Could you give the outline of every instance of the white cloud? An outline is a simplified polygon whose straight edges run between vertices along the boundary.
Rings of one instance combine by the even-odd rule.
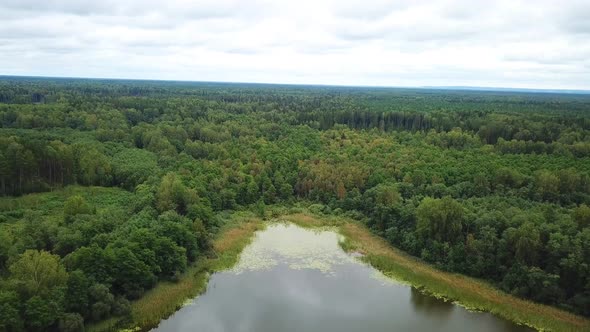
[[[171,0],[165,2],[153,0],[116,1],[46,0],[0,0],[0,74],[89,77],[136,78],[323,84],[410,86],[431,85],[466,85],[553,88],[590,88],[590,20],[590,6],[587,1],[519,0],[478,1],[464,0],[434,1],[305,0],[293,1],[249,0],[209,0],[205,1]]]

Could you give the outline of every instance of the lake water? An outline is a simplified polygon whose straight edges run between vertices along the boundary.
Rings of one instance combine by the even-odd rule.
[[[376,270],[343,251],[338,244],[341,235],[328,230],[320,231],[304,229],[293,224],[273,224],[256,234],[252,244],[245,248],[238,263],[233,269],[212,275],[205,293],[196,298],[163,322],[153,331],[240,332],[279,332],[283,331],[312,332],[332,332],[439,331],[531,331],[527,328],[516,325],[487,313],[475,313],[453,304],[423,294],[413,288],[399,283],[384,276]]]

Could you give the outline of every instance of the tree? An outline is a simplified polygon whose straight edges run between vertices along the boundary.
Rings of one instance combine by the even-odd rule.
[[[47,329],[58,321],[63,309],[57,301],[58,299],[51,297],[43,297],[36,295],[28,300],[25,305],[25,312],[26,324],[29,328],[29,330],[39,331]]]
[[[0,152],[0,194],[5,195],[7,192],[6,184],[10,182],[9,179],[10,174],[11,176],[12,171],[10,168],[10,164],[8,158],[7,159],[1,151]]]
[[[416,230],[423,238],[431,238],[440,241],[451,242],[461,236],[462,222],[464,212],[461,204],[448,196],[441,199],[435,199],[428,197],[424,198],[416,210],[416,215],[417,219]]]
[[[573,215],[575,220],[580,228],[582,228],[590,226],[590,207],[585,204],[581,204],[581,205],[574,209],[574,213]]]
[[[63,266],[61,265],[59,256],[51,254],[45,251],[27,250],[9,268],[12,274],[11,277],[15,279],[25,292],[31,296],[45,294],[49,292],[52,288],[57,287],[64,286],[67,280],[68,275]]]
[[[75,270],[69,274],[66,291],[65,300],[66,310],[72,312],[78,313],[85,317],[88,315],[89,299],[89,295],[88,293],[91,282],[83,272],[79,270]]]
[[[531,221],[526,221],[518,228],[511,227],[505,230],[503,234],[503,239],[507,247],[504,254],[513,255],[517,262],[523,265],[527,265],[531,266],[535,264],[537,260],[541,243],[539,231]],[[512,256],[508,259],[512,260]]]
[[[17,292],[10,291],[0,290],[0,331],[17,331],[21,329],[23,325],[20,314],[19,310],[20,304]]]
[[[104,154],[93,148],[89,149],[80,148],[80,153],[81,155],[79,160],[80,174],[80,179],[83,184],[90,185],[94,185],[98,184],[102,185],[106,185],[110,184],[112,180],[111,167],[110,161],[108,159]]]
[[[115,182],[128,189],[132,189],[147,180],[153,174],[157,173],[158,169],[155,154],[146,150],[140,149],[125,149],[113,156],[112,165],[113,173]]]
[[[260,196],[260,192],[258,184],[253,180],[251,176],[246,177],[247,184],[246,185],[244,201],[248,204],[251,204],[257,201]]]
[[[419,187],[426,183],[426,176],[424,172],[420,170],[416,170],[412,173],[411,178],[412,183],[415,187]]]
[[[558,171],[559,185],[559,190],[562,195],[570,195],[573,193],[575,193],[580,182],[580,177],[576,171],[576,170],[572,168],[564,169]]]
[[[168,211],[159,217],[157,226],[155,230],[158,235],[169,238],[182,248],[186,249],[186,253],[188,261],[193,261],[199,253],[198,250],[197,235],[192,230],[192,222],[187,218],[172,211]]]
[[[101,283],[110,283],[113,279],[112,269],[114,265],[112,257],[108,255],[106,255],[105,250],[95,244],[88,247],[83,247],[79,248],[65,258],[65,262],[69,270],[74,270],[78,269],[84,272],[88,277],[93,278],[94,281]]]
[[[266,214],[266,210],[264,201],[261,197],[256,203],[254,208],[256,213],[258,217],[260,217],[264,219]]]
[[[94,210],[81,195],[75,195],[68,198],[64,204],[64,215],[67,219],[72,217],[78,214],[90,214],[94,213]]]
[[[163,177],[156,195],[157,203],[157,207],[159,211],[176,210],[180,212],[185,210],[184,197],[186,189],[185,187],[175,173],[170,172]]]
[[[479,173],[474,176],[473,181],[474,184],[475,194],[479,196],[484,196],[489,194],[490,190],[490,185],[488,179],[486,175],[481,173]]]
[[[375,203],[379,205],[387,206],[391,206],[396,204],[401,201],[401,197],[395,185],[380,184],[375,187]]]
[[[112,269],[112,275],[113,279],[112,284],[113,289],[116,294],[123,294],[133,298],[137,298],[143,293],[144,289],[152,286],[155,280],[155,278],[146,264],[137,258],[137,257],[130,249],[122,247],[124,248],[108,248],[104,251],[107,255],[112,257],[113,266]]]
[[[106,286],[102,284],[93,284],[89,289],[89,294],[90,302],[92,303],[91,308],[91,318],[96,321],[107,317],[111,314],[112,307],[114,304],[114,297]]]
[[[112,309],[112,314],[115,316],[122,316],[129,315],[131,312],[131,305],[129,300],[128,300],[124,297],[121,296],[116,298],[113,304]]]
[[[502,287],[507,291],[518,296],[531,298],[536,301],[546,303],[554,303],[563,299],[563,291],[558,287],[559,275],[549,274],[537,267],[527,267],[516,263],[508,272],[502,281]]]
[[[559,192],[559,178],[551,172],[546,170],[538,171],[535,177],[535,185],[537,192],[543,199],[548,200],[554,200],[558,196]]]
[[[7,264],[9,257],[10,259],[11,252],[14,249],[13,238],[9,232],[0,232],[0,271],[1,271],[7,268],[6,264]]]
[[[59,323],[58,325],[60,332],[84,332],[84,318],[80,314],[76,313],[66,313],[59,319]]]
[[[516,234],[517,238],[515,244],[515,255],[518,260],[523,263],[531,265],[535,263],[539,254],[539,250],[541,245],[540,236],[539,232],[535,226],[532,222],[527,222],[520,226]]]
[[[187,266],[187,262],[186,249],[180,247],[170,239],[166,237],[159,237],[156,241],[153,249],[156,254],[157,264],[161,270],[161,274],[167,277],[173,276],[177,272],[184,272]]]
[[[270,179],[270,177],[265,174],[262,179],[261,185],[262,193],[263,198],[266,204],[271,204],[275,202],[276,194],[276,189]]]
[[[192,224],[192,232],[196,235],[197,239],[197,243],[199,248],[201,252],[207,252],[212,246],[209,234],[205,226],[201,220],[195,219]]]
[[[346,189],[342,181],[338,181],[337,185],[336,186],[336,196],[339,198],[337,199],[341,199],[345,198],[346,194]]]
[[[286,200],[290,198],[293,194],[293,189],[291,185],[287,182],[285,180],[282,174],[278,171],[276,171],[274,177],[274,185],[277,190],[279,198],[283,200]]]
[[[524,182],[524,178],[522,174],[516,170],[510,168],[504,167],[496,170],[495,175],[495,183],[500,184],[506,187],[511,188],[517,188],[521,186]]]

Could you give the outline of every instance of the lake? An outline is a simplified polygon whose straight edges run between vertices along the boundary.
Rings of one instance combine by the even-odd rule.
[[[249,331],[256,332],[303,331],[326,332],[431,331],[507,331],[533,331],[487,313],[471,312],[459,306],[422,293],[413,288],[390,279],[352,255],[344,252],[338,243],[342,236],[333,231],[305,229],[292,224],[276,223],[257,233],[251,244],[244,249],[236,266],[230,270],[212,274],[206,292],[188,303],[173,315],[162,322],[154,331],[167,332],[180,331],[229,332]]]

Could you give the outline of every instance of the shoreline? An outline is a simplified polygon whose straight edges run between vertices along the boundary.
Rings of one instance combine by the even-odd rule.
[[[441,271],[430,265],[392,246],[383,239],[374,234],[363,225],[355,221],[346,221],[342,218],[334,216],[318,217],[305,213],[299,213],[281,217],[303,227],[337,226],[339,231],[346,239],[340,245],[347,252],[358,252],[363,254],[362,260],[389,277],[405,283],[426,294],[450,301],[471,311],[487,312],[519,325],[524,325],[540,331],[590,331],[590,320],[586,318],[549,306],[521,299],[505,293],[486,282],[460,274]]]
[[[458,274],[441,271],[430,265],[397,249],[356,221],[350,221],[338,216],[315,216],[309,213],[294,213],[271,218],[271,222],[277,220],[288,221],[305,228],[332,227],[345,238],[339,244],[345,252],[361,252],[359,259],[391,278],[413,287],[426,294],[449,301],[470,311],[487,312],[519,325],[524,325],[540,331],[590,331],[590,320],[553,307],[524,300],[505,293],[484,281]],[[213,246],[217,257],[204,259],[191,266],[176,283],[168,282],[161,282],[137,301],[132,302],[132,317],[107,320],[87,327],[88,332],[109,331],[148,331],[158,326],[161,321],[171,316],[189,300],[194,298],[206,290],[210,274],[233,266],[239,258],[241,251],[251,242],[256,231],[264,229],[267,223],[256,217],[240,217],[225,226],[214,240]]]

